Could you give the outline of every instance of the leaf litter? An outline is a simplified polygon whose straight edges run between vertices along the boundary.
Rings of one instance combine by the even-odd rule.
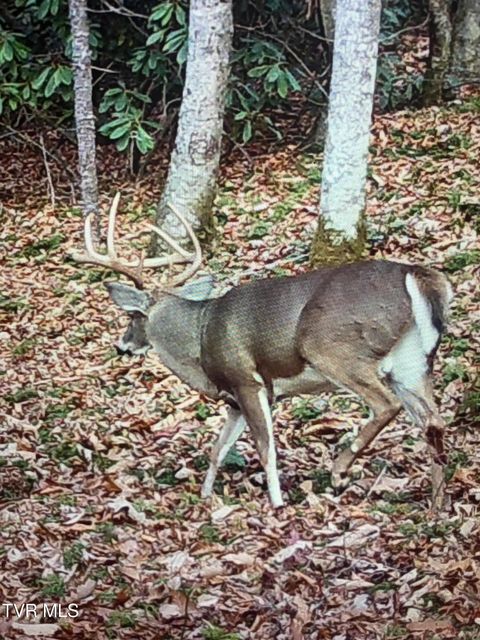
[[[0,406],[2,419],[0,446],[0,592],[3,602],[77,602],[78,618],[17,620],[0,615],[0,636],[7,639],[42,635],[58,638],[246,639],[345,640],[392,638],[476,640],[480,633],[480,480],[478,346],[480,319],[478,299],[480,186],[478,163],[480,146],[479,97],[472,95],[448,107],[378,116],[373,128],[367,210],[370,257],[424,262],[446,270],[456,291],[452,317],[435,366],[437,391],[448,426],[448,505],[436,516],[429,511],[429,464],[422,435],[402,413],[374,443],[369,454],[354,465],[352,482],[340,497],[332,495],[328,474],[334,452],[364,420],[364,406],[343,392],[329,397],[278,403],[275,414],[280,473],[287,506],[277,512],[269,508],[263,471],[249,437],[244,438],[219,476],[215,497],[205,503],[199,496],[209,451],[220,427],[224,409],[195,393],[168,372],[153,355],[126,360],[115,355],[112,344],[127,323],[109,303],[102,282],[112,275],[75,265],[65,256],[81,239],[81,217],[67,205],[53,212],[41,194],[45,177],[23,147],[7,150],[18,179],[6,198],[2,225]],[[205,269],[215,275],[219,291],[253,278],[301,272],[307,268],[309,244],[316,222],[320,178],[319,157],[301,154],[293,146],[256,162],[253,169],[238,159],[224,168],[216,208],[218,230]],[[151,170],[139,184],[129,182],[111,151],[101,150],[100,162],[105,205],[114,189],[122,189],[124,214],[119,216],[121,244],[126,251],[159,194],[158,176]],[[70,186],[55,173],[58,194],[68,196]],[[62,151],[71,167],[75,164],[74,149]]]

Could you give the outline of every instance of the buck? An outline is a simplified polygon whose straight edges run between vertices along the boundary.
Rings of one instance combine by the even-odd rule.
[[[211,496],[217,472],[227,453],[248,425],[266,474],[269,495],[274,508],[283,504],[277,468],[271,410],[274,399],[302,394],[316,394],[340,388],[357,394],[371,409],[371,418],[350,446],[340,453],[333,464],[332,485],[339,488],[346,484],[350,466],[386,425],[404,408],[416,424],[422,427],[432,455],[432,485],[434,506],[440,506],[442,498],[445,457],[443,441],[444,424],[434,400],[431,375],[433,361],[445,324],[452,289],[445,276],[433,269],[389,261],[367,261],[320,269],[295,276],[265,279],[234,287],[222,296],[210,298],[202,288],[179,287],[198,271],[201,261],[200,245],[190,225],[181,213],[170,207],[185,228],[194,248],[193,253],[187,251],[159,228],[149,225],[175,252],[168,255],[128,262],[117,257],[114,244],[115,221],[119,198],[117,193],[109,214],[106,253],[97,252],[92,239],[91,216],[85,219],[85,252],[73,256],[78,261],[109,267],[133,280],[135,287],[116,282],[106,285],[113,302],[130,315],[130,325],[116,348],[122,354],[144,354],[151,348],[169,369],[192,388],[214,399],[223,398],[229,406],[228,418],[211,453],[211,461],[202,489],[202,497]],[[153,294],[143,290],[142,268],[175,264],[186,263],[187,269]]]

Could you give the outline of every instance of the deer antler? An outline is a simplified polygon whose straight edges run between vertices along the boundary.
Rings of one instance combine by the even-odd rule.
[[[181,247],[167,234],[156,226],[149,224],[148,227],[163,239],[178,253],[192,261],[192,264],[182,273],[171,280],[170,286],[178,286],[187,280],[196,273],[201,264],[202,258],[201,246],[193,229],[185,217],[175,208],[173,204],[169,203],[167,205],[184,226],[191,240],[194,247],[194,254],[189,254]]]
[[[116,216],[121,193],[117,192],[113,200],[109,213],[107,236],[107,253],[98,252],[95,248],[92,235],[92,224],[93,212],[85,217],[84,232],[85,251],[72,253],[72,258],[77,262],[93,264],[105,267],[121,273],[131,279],[141,290],[144,285],[142,273],[144,267],[156,267],[188,262],[193,262],[184,272],[172,280],[171,284],[175,286],[186,280],[197,271],[201,263],[201,250],[200,245],[190,224],[172,205],[168,205],[186,228],[188,234],[194,245],[195,253],[191,254],[182,247],[164,231],[153,225],[146,225],[174,249],[175,253],[164,256],[151,258],[144,258],[142,252],[136,262],[120,260],[117,256],[114,239]]]

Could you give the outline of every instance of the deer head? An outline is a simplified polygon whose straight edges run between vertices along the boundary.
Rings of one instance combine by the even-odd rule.
[[[116,218],[120,197],[118,192],[114,198],[109,212],[106,245],[106,253],[97,251],[94,245],[92,229],[93,212],[85,218],[84,229],[85,251],[73,253],[72,257],[75,261],[105,267],[124,275],[135,283],[135,288],[119,282],[110,282],[105,285],[114,303],[121,309],[127,312],[130,318],[130,323],[125,333],[116,346],[117,350],[120,354],[145,354],[151,346],[146,330],[146,323],[150,311],[164,294],[179,292],[179,287],[189,280],[197,271],[201,264],[202,256],[200,244],[191,226],[184,216],[172,205],[168,205],[184,226],[193,244],[194,252],[190,253],[177,243],[172,237],[156,226],[148,224],[147,228],[158,235],[173,249],[174,253],[159,257],[145,258],[142,252],[136,261],[121,260],[118,256],[115,247],[115,230]],[[144,291],[143,272],[145,268],[155,268],[182,263],[190,263],[183,272],[171,278],[161,287],[157,286],[151,294]]]

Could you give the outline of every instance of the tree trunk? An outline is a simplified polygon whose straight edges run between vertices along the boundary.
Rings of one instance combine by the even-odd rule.
[[[369,0],[362,2],[355,0],[337,0],[332,74],[327,125],[327,138],[323,168],[320,217],[317,231],[312,245],[311,260],[312,264],[342,262],[357,258],[363,249],[364,235],[361,221],[364,207],[369,138],[374,92],[378,46],[381,0]]]
[[[173,204],[195,228],[208,226],[215,193],[220,158],[223,121],[233,27],[231,0],[191,0],[189,19],[188,52],[185,81],[175,145],[171,160],[165,187],[157,212],[156,221],[167,233],[182,240],[186,235],[184,228],[168,208],[169,203]],[[157,246],[156,236],[152,243]]]
[[[320,0],[320,9],[324,32],[325,38],[330,41],[328,46],[333,46],[335,27],[336,0]]]
[[[429,9],[431,14],[430,27],[430,52],[428,68],[425,76],[423,98],[425,107],[442,102],[446,74],[449,66],[451,48],[452,30],[452,26],[450,14],[450,0],[429,0]]]
[[[87,16],[87,0],[69,0],[69,10],[72,38],[72,55],[74,76],[75,98],[75,115],[81,185],[82,202],[84,215],[98,212],[98,195],[96,165],[95,136],[95,120],[92,102],[92,86],[91,59],[89,41],[89,26]]]
[[[458,7],[455,14],[452,47],[452,55],[450,65],[450,73],[455,81],[463,83],[475,82],[476,83],[480,82],[480,0],[459,0]]]

